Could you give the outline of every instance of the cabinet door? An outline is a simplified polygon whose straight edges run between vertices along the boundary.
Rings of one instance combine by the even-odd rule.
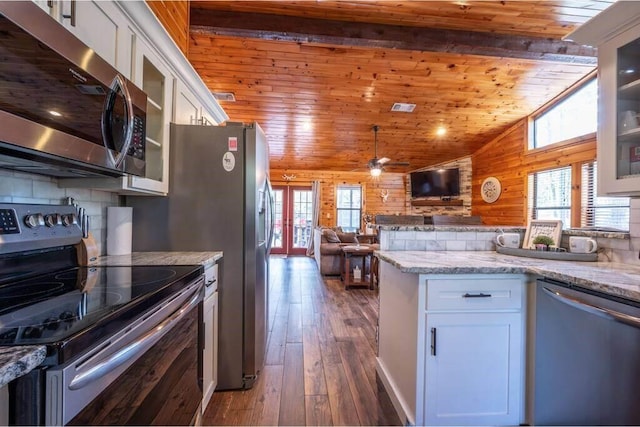
[[[621,33],[598,47],[599,86],[598,133],[597,155],[598,159],[598,187],[600,194],[636,196],[640,194],[640,70],[637,66],[637,59],[640,55],[640,27],[635,27]]]
[[[200,111],[200,104],[192,93],[180,79],[176,79],[176,84],[173,122],[179,124],[201,124],[198,122]]]
[[[202,411],[204,412],[215,390],[217,383],[217,363],[218,341],[217,337],[218,333],[218,293],[216,292],[204,302],[204,308],[203,319],[205,335],[204,339],[203,362],[203,394]]]
[[[437,425],[519,425],[522,395],[522,328],[521,313],[440,313],[426,314],[425,361],[423,414],[417,414],[416,424]]]
[[[131,49],[131,31],[128,27],[126,18],[112,1],[83,1],[74,0],[70,1],[61,1],[55,4],[57,19],[71,32],[91,48],[102,58],[119,70],[125,77],[130,78],[131,61],[129,53]]]
[[[46,12],[50,14],[53,14],[54,4],[54,2],[46,0],[32,0],[32,2],[39,6],[42,9]]]
[[[169,165],[169,142],[170,132],[169,128],[172,117],[173,93],[174,78],[168,68],[146,44],[139,36],[135,44],[135,60],[133,72],[134,82],[147,93],[146,159],[146,168],[145,177],[129,176],[129,190],[139,190],[164,194],[168,193]]]

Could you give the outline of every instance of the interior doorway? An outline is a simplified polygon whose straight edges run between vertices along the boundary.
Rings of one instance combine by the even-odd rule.
[[[302,255],[306,254],[306,250],[309,240],[313,238],[312,229],[312,191],[311,186],[273,186],[275,210],[274,208],[274,234],[272,248],[271,252],[275,254],[296,255]]]

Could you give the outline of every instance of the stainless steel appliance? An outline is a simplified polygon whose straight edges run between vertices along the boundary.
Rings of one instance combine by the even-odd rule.
[[[31,1],[0,2],[0,120],[0,167],[10,169],[61,177],[106,176],[120,176],[125,173],[145,175],[145,159],[146,94],[121,75],[109,64]]]
[[[266,348],[268,275],[267,265],[273,226],[272,195],[268,178],[268,150],[265,136],[258,124],[246,125],[230,123],[224,126],[171,125],[171,172],[168,197],[127,197],[127,204],[133,207],[133,249],[137,251],[148,250],[199,251],[222,250],[225,258],[221,265],[219,289],[219,342],[218,389],[250,388],[263,366]]]
[[[0,303],[0,346],[45,345],[47,349],[46,359],[41,366],[9,383],[10,423],[27,425],[96,424],[181,424],[190,424],[198,411],[202,397],[202,342],[199,329],[202,317],[203,266],[82,267],[76,265],[77,255],[74,245],[82,239],[75,206],[0,204]]]
[[[640,382],[640,303],[582,288],[553,280],[538,280],[535,305],[535,360],[533,425],[640,425],[640,408],[637,403],[637,389]]]

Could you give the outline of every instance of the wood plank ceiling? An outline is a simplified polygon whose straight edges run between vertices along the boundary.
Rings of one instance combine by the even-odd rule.
[[[531,1],[215,1],[191,1],[189,59],[212,92],[233,92],[236,102],[220,102],[232,121],[259,122],[268,136],[272,169],[363,170],[375,152],[372,125],[378,125],[378,157],[390,157],[392,161],[409,162],[410,166],[385,168],[395,172],[405,172],[469,155],[595,69],[596,49],[561,40],[566,35],[613,2],[603,0]],[[416,104],[413,113],[391,111],[395,102]],[[441,125],[448,130],[444,136],[435,135]]]

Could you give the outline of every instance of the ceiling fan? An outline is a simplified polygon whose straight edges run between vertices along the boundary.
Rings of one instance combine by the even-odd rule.
[[[368,161],[367,166],[369,168],[371,176],[376,177],[380,175],[383,169],[383,166],[409,166],[409,162],[391,162],[391,159],[386,157],[378,158],[377,155],[377,133],[379,129],[379,125],[373,125],[372,129],[374,132],[374,157]]]

